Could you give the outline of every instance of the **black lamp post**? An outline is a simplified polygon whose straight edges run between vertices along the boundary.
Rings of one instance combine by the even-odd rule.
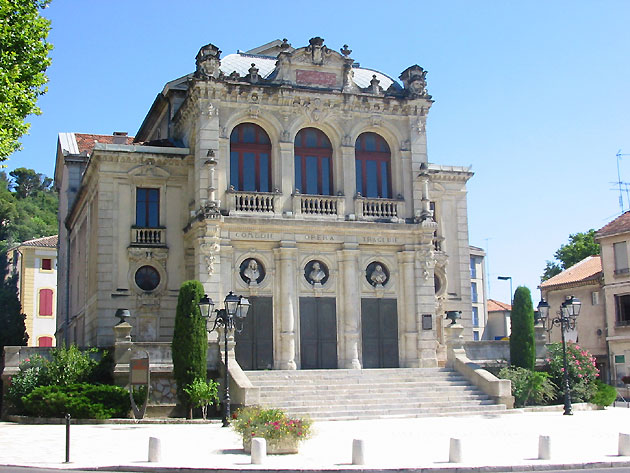
[[[575,296],[569,296],[561,305],[560,311],[557,312],[557,317],[549,318],[550,305],[542,298],[537,307],[539,317],[548,332],[556,325],[559,325],[561,329],[561,336],[563,352],[564,410],[564,415],[572,415],[572,411],[568,372],[568,365],[567,361],[565,332],[575,329],[577,322],[581,307],[581,302]]]
[[[214,304],[212,300],[206,295],[200,299],[198,304],[201,314],[206,320],[206,327],[209,320],[212,324],[212,328],[207,331],[211,332],[221,326],[224,330],[224,354],[225,376],[224,380],[225,390],[223,417],[223,426],[227,427],[230,422],[229,368],[228,361],[228,332],[236,331],[240,333],[243,327],[243,322],[247,314],[250,304],[246,297],[233,294],[231,290],[224,300],[225,309],[221,309],[213,310]]]
[[[510,276],[498,276],[497,279],[500,280],[509,280],[510,282],[510,305],[514,304],[513,303],[513,294],[512,277]]]

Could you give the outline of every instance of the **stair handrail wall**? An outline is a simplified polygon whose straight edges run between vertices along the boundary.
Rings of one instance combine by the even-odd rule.
[[[464,348],[463,332],[464,328],[461,324],[455,323],[445,327],[447,338],[447,367],[454,369],[458,372],[487,395],[494,401],[500,404],[504,404],[508,409],[514,408],[514,398],[511,393],[511,381],[498,378],[483,368],[483,367],[469,359]]]

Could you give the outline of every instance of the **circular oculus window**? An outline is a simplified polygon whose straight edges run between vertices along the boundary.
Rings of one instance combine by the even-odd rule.
[[[135,276],[135,282],[139,288],[145,291],[151,291],[155,290],[158,286],[161,280],[159,272],[155,268],[151,266],[146,265],[141,267],[136,271]]]

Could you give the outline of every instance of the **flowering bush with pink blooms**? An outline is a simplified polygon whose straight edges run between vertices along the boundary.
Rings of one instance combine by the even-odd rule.
[[[311,419],[290,418],[281,409],[266,409],[255,406],[239,409],[235,414],[232,423],[233,428],[240,434],[243,440],[250,439],[254,437],[263,438],[267,440],[288,439],[299,441],[310,438],[312,434],[312,423]]]
[[[599,375],[599,371],[596,366],[594,357],[587,351],[583,349],[577,344],[570,342],[566,342],[568,374],[572,402],[587,402],[594,396],[597,391],[596,381]],[[564,383],[563,377],[564,375],[562,343],[554,343],[548,346],[549,351],[547,360],[551,379],[559,388],[559,398],[562,398],[562,394]]]

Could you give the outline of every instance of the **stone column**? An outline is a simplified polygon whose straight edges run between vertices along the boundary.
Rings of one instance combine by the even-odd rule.
[[[416,320],[415,274],[414,268],[415,258],[415,252],[411,250],[405,250],[398,253],[398,258],[401,276],[400,281],[400,296],[399,300],[402,301],[403,307],[401,312],[404,316],[402,322],[404,337],[402,351],[403,354],[402,367],[419,367],[418,348],[418,328]]]
[[[350,143],[344,141],[344,142],[341,148],[341,158],[343,182],[341,190],[345,193],[345,208],[347,214],[355,214],[354,197],[357,191],[356,188],[354,147],[354,143]]]
[[[296,309],[297,297],[295,284],[296,274],[295,270],[297,255],[297,249],[294,242],[281,242],[281,246],[274,250],[278,272],[277,282],[280,284],[277,293],[279,300],[274,305],[278,310],[280,314],[279,320],[280,324],[280,348],[279,353],[280,359],[278,365],[279,369],[292,370],[298,369],[295,362],[295,341]]]
[[[131,335],[132,327],[128,322],[121,322],[113,327],[114,333],[114,379],[116,384],[120,386],[125,386],[128,382],[129,376],[131,352],[133,344]]]
[[[358,244],[354,243],[344,243],[344,249],[338,252],[338,256],[340,264],[340,283],[338,296],[341,300],[341,306],[343,309],[344,337],[345,345],[344,368],[353,369],[361,369],[358,345],[359,341],[360,313],[361,302],[359,286],[359,278],[358,259],[359,253]]]

